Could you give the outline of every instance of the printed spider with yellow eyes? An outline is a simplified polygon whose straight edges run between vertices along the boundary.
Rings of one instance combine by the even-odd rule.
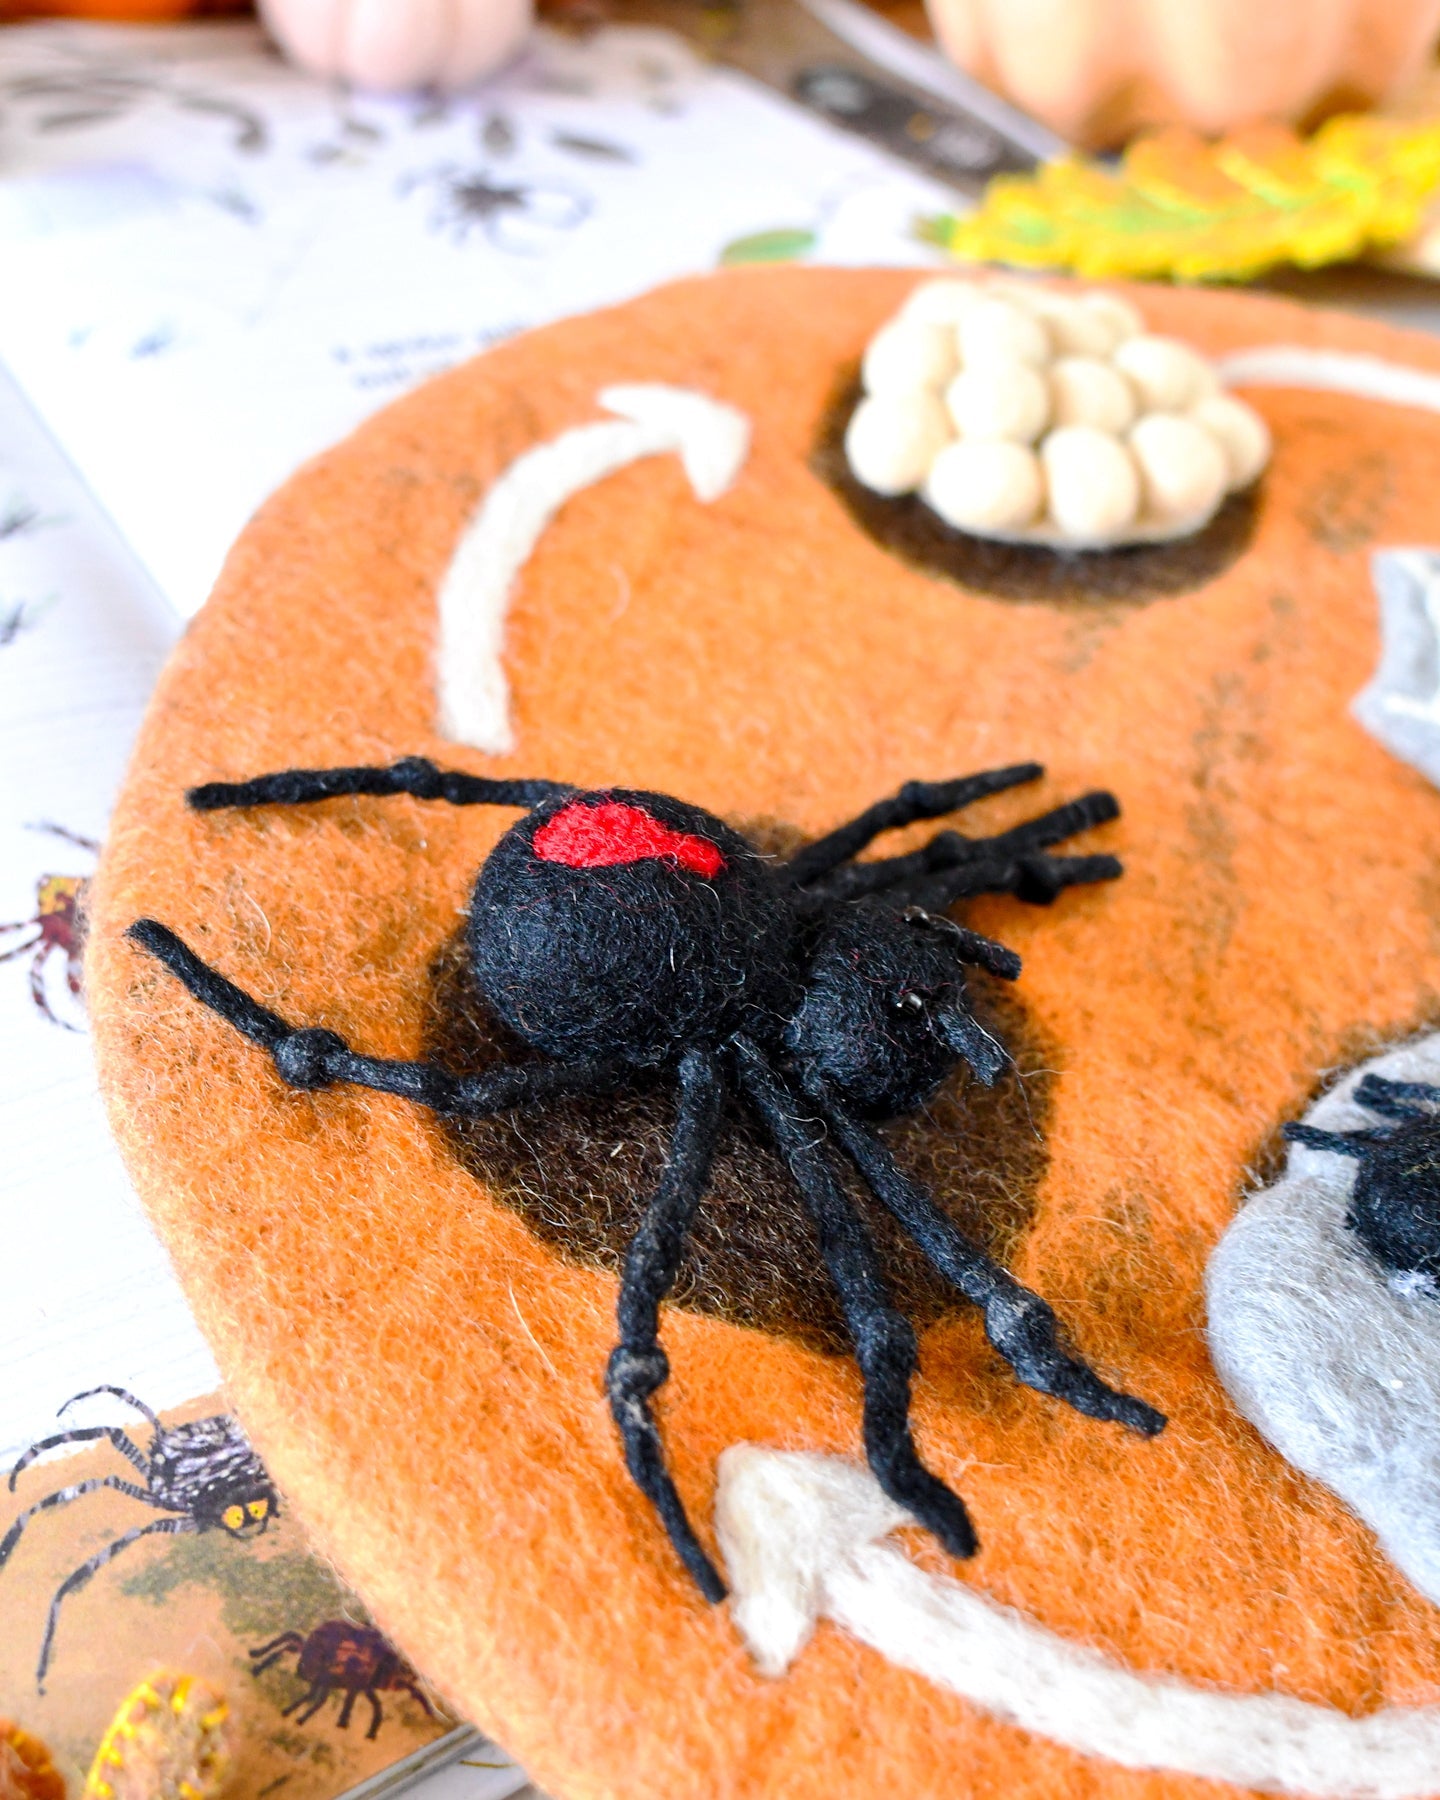
[[[152,1410],[121,1387],[104,1385],[74,1396],[59,1412],[99,1393],[114,1395],[144,1415],[153,1429],[148,1457],[121,1427],[100,1425],[73,1428],[40,1440],[23,1453],[9,1475],[12,1493],[21,1472],[40,1455],[59,1446],[106,1438],[144,1476],[144,1487],[117,1474],[85,1480],[49,1493],[19,1514],[0,1542],[0,1570],[7,1563],[29,1521],[37,1514],[101,1489],[113,1489],[169,1515],[126,1531],[69,1574],[52,1597],[37,1667],[37,1689],[43,1693],[61,1603],[131,1544],[146,1536],[198,1533],[217,1528],[238,1539],[259,1537],[279,1512],[278,1497],[269,1473],[231,1416],[217,1415],[166,1428]]]

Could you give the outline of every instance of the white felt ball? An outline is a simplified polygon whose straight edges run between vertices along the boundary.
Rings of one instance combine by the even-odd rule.
[[[1114,322],[1084,302],[1067,297],[1047,296],[1048,302],[1041,310],[1057,356],[1074,356],[1090,358],[1109,357],[1119,340]]]
[[[968,309],[985,296],[985,290],[976,282],[946,278],[923,283],[912,291],[901,310],[900,318],[927,324],[954,326]]]
[[[1039,436],[1049,423],[1050,397],[1045,378],[1033,367],[1021,362],[998,359],[966,367],[946,389],[945,400],[955,425],[963,437],[981,439],[1008,439],[1027,444]]]
[[[1052,431],[1041,446],[1051,517],[1063,535],[1077,542],[1097,542],[1113,538],[1135,521],[1140,505],[1140,481],[1136,466],[1123,442],[1091,425],[1069,425]]]
[[[1031,449],[1009,440],[961,440],[951,444],[937,456],[925,487],[925,499],[946,522],[957,528],[983,535],[1019,531],[1032,523],[1044,500],[1044,484],[1039,461]]]
[[[1090,291],[1080,297],[1074,302],[1107,332],[1107,342],[1104,354],[1110,354],[1121,342],[1145,332],[1145,323],[1138,310],[1119,297],[1103,291]]]
[[[1271,436],[1265,421],[1251,406],[1229,395],[1217,394],[1201,400],[1188,414],[1218,441],[1225,455],[1228,466],[1228,486],[1233,490],[1248,486],[1268,464],[1272,449]]]
[[[983,298],[965,312],[957,325],[962,363],[968,368],[996,361],[1028,363],[1038,368],[1046,365],[1050,358],[1050,341],[1045,327],[1036,316],[1015,302],[993,295]]]
[[[1129,383],[1107,362],[1097,357],[1076,355],[1059,358],[1049,372],[1052,417],[1057,425],[1084,424],[1117,435],[1127,430],[1135,417],[1135,394]]]
[[[867,346],[862,363],[862,378],[868,394],[912,392],[918,389],[941,389],[956,371],[957,359],[954,329],[944,325],[900,318],[883,327]]]
[[[911,492],[921,485],[934,459],[954,435],[947,411],[939,397],[925,389],[913,389],[907,393],[891,393],[864,399],[853,413],[845,434],[845,449],[850,468],[860,482],[877,493],[893,496]]]
[[[1156,412],[1141,419],[1130,433],[1129,444],[1141,474],[1146,512],[1165,523],[1199,523],[1209,518],[1226,492],[1229,473],[1228,461],[1219,441],[1191,418]]]
[[[1122,342],[1114,352],[1113,362],[1130,380],[1138,392],[1146,410],[1182,411],[1215,390],[1215,377],[1209,365],[1189,347],[1173,339],[1143,333]]]

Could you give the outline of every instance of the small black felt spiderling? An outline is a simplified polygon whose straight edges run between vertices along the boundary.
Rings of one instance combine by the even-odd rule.
[[[1345,1223],[1379,1261],[1396,1287],[1440,1293],[1440,1087],[1366,1074],[1354,1090],[1354,1101],[1387,1123],[1339,1133],[1300,1123],[1286,1124],[1284,1134],[1290,1141],[1359,1160]]]
[[[62,1602],[133,1543],[147,1536],[198,1533],[218,1528],[241,1540],[260,1536],[278,1514],[278,1498],[270,1476],[232,1417],[219,1414],[168,1428],[151,1409],[122,1387],[103,1385],[74,1396],[59,1409],[60,1416],[77,1403],[101,1393],[115,1396],[145,1416],[152,1430],[148,1456],[119,1426],[96,1425],[69,1429],[40,1440],[23,1453],[9,1474],[11,1492],[24,1468],[47,1451],[65,1445],[107,1439],[143,1477],[144,1487],[117,1474],[87,1479],[49,1493],[19,1514],[0,1541],[0,1570],[5,1566],[30,1521],[38,1514],[97,1491],[112,1489],[168,1514],[164,1518],[129,1529],[71,1572],[52,1596],[37,1667],[37,1689],[43,1690]]]
[[[728,1091],[737,1089],[779,1148],[809,1209],[864,1380],[863,1437],[879,1486],[962,1558],[978,1548],[963,1502],[919,1462],[907,1424],[916,1335],[888,1298],[871,1236],[838,1176],[837,1149],[942,1274],[982,1310],[987,1336],[1023,1381],[1091,1416],[1153,1435],[1166,1421],[1146,1403],[1112,1389],[1061,1346],[1052,1309],[973,1245],[898,1164],[868,1121],[899,1116],[925,1103],[962,1059],[988,1085],[1007,1059],[967,1003],[965,964],[1013,981],[1021,969],[1015,953],[943,916],[955,901],[991,891],[1046,905],[1070,885],[1114,879],[1121,867],[1110,855],[1050,856],[1049,849],[1119,813],[1112,795],[1094,792],[993,837],[972,839],[947,829],[910,854],[862,863],[852,860],[880,833],[947,814],[1043,774],[1031,763],[939,783],[914,782],[779,864],[704,810],[660,794],[619,789],[585,792],[548,780],[492,780],[438,769],[418,757],[384,768],[294,770],[190,791],[195,809],[310,803],[341,795],[392,795],[527,808],[484,861],[471,898],[467,934],[474,984],[495,1015],[549,1059],[458,1078],[434,1064],[366,1057],[328,1029],[296,1029],[206,965],[162,923],[140,919],[129,933],[206,1005],[271,1054],[282,1079],[303,1090],[347,1082],[402,1095],[442,1114],[489,1115],[566,1093],[615,1091],[641,1070],[669,1071],[679,1085],[678,1117],[666,1167],[624,1261],[618,1339],[605,1382],[630,1469],[707,1599],[723,1599],[725,1584],[692,1529],[667,1469],[649,1401],[670,1373],[658,1336],[659,1306],[674,1286],[689,1226],[707,1187]]]

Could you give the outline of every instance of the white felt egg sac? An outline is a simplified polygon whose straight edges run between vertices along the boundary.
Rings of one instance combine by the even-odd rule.
[[[929,471],[924,498],[945,521],[959,529],[981,535],[1020,532],[1034,521],[1044,499],[1045,486],[1040,464],[1032,449],[1012,440],[985,441],[965,440],[953,442],[939,453]]]
[[[908,390],[866,399],[856,408],[847,428],[845,446],[850,467],[860,481],[877,493],[893,496],[913,491],[923,483],[932,465],[954,435],[944,403],[933,393],[922,389]]]
[[[870,342],[862,360],[863,397],[846,432],[849,469],[863,485],[889,498],[917,492],[948,525],[974,535],[1066,548],[1093,550],[1186,536],[1204,527],[1229,495],[1254,483],[1268,462],[1272,444],[1264,419],[1243,401],[1222,392],[1210,363],[1188,344],[1150,332],[1130,302],[1102,291],[1059,290],[1015,278],[942,278],[920,284]]]
[[[1395,1284],[1344,1221],[1358,1164],[1351,1157],[1293,1143],[1283,1178],[1245,1203],[1213,1253],[1207,1270],[1208,1338],[1215,1367],[1237,1408],[1293,1466],[1331,1489],[1368,1523],[1391,1559],[1430,1600],[1440,1602],[1440,1296]],[[1402,1081],[1440,1084],[1440,1034],[1435,1034],[1361,1064],[1305,1113],[1303,1122],[1335,1133],[1375,1127],[1377,1120],[1351,1097],[1366,1073]]]

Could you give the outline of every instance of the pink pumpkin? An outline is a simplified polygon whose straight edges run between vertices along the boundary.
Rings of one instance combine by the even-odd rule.
[[[495,70],[518,51],[534,17],[532,0],[259,0],[262,18],[283,50],[298,64],[321,76],[384,92],[436,87],[446,91],[462,88]]]
[[[1213,134],[1262,118],[1299,122],[1324,111],[1370,106],[1418,71],[1440,25],[1439,0],[1208,0],[925,0],[942,47],[963,67],[1074,142],[1091,148],[1118,144],[1140,127],[1179,122]]]

